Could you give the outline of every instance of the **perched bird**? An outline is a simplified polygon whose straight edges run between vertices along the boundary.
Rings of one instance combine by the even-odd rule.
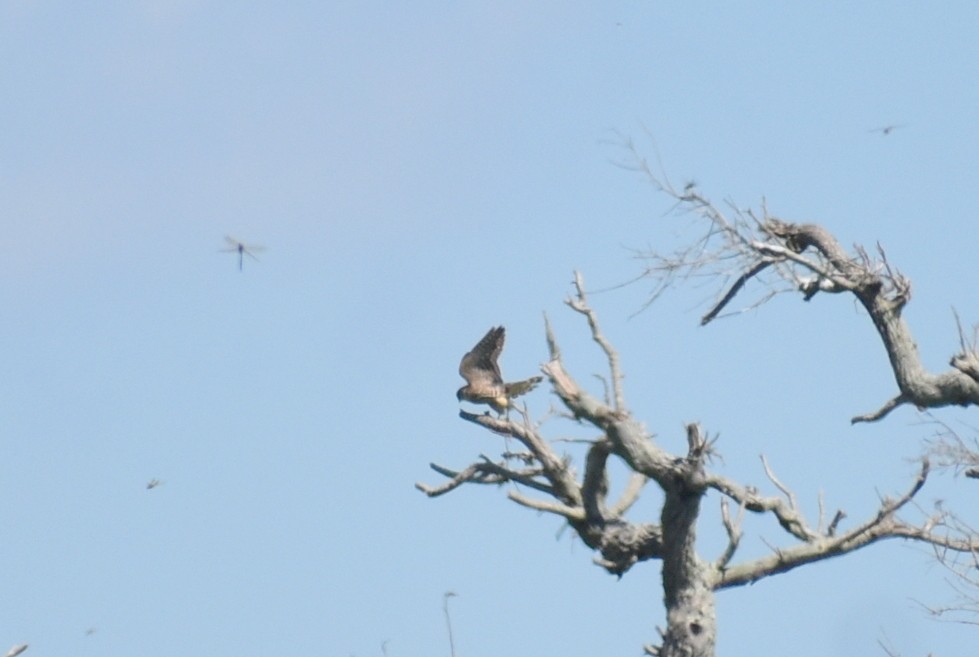
[[[498,361],[505,339],[505,329],[501,326],[490,329],[474,348],[463,356],[459,369],[460,374],[468,383],[458,390],[456,396],[459,401],[465,400],[470,402],[487,404],[497,413],[502,414],[509,409],[513,398],[528,392],[543,380],[541,376],[535,376],[522,381],[507,383],[503,381]]]

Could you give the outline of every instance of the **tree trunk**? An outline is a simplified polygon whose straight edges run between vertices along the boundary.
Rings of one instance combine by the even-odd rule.
[[[664,600],[667,612],[667,627],[659,653],[659,657],[714,657],[716,637],[716,611],[711,579],[711,566],[700,559],[695,550],[697,517],[705,489],[702,484],[702,463],[688,461],[687,465],[692,466],[685,476],[677,478],[676,486],[667,492],[662,515],[664,543],[663,570]]]

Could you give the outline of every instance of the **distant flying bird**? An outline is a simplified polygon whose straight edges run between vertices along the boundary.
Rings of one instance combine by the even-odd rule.
[[[506,384],[503,380],[498,362],[505,340],[505,329],[501,326],[490,329],[474,348],[463,356],[459,368],[460,374],[468,383],[458,390],[456,396],[459,401],[465,400],[470,402],[488,404],[493,410],[502,415],[511,406],[511,399],[530,391],[543,379],[540,375],[521,381]]]
[[[146,485],[146,490],[151,490],[163,484],[163,482],[153,477]]]
[[[28,648],[28,644],[22,644],[13,646],[4,657],[14,657],[24,652]]]
[[[229,246],[219,251],[226,252],[237,253],[239,258],[239,270],[241,271],[243,267],[243,257],[247,255],[257,261],[259,260],[255,253],[263,251],[264,247],[256,245],[249,245],[231,236],[226,235],[225,239]]]
[[[880,132],[884,136],[888,136],[892,132],[897,129],[901,128],[906,127],[907,124],[892,124],[881,127],[872,129],[867,132]]]

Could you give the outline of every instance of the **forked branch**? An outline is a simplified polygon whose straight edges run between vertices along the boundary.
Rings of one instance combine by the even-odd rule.
[[[939,530],[944,527],[945,515],[932,516],[918,525],[903,521],[897,515],[920,491],[925,484],[930,470],[929,462],[924,460],[918,475],[909,489],[900,498],[884,498],[877,512],[864,522],[845,532],[838,532],[836,518],[826,532],[812,535],[801,543],[792,547],[777,549],[769,556],[732,566],[718,569],[715,587],[724,588],[751,583],[759,579],[788,571],[805,564],[846,554],[881,540],[901,538],[928,544],[941,549],[961,553],[973,553],[979,550],[979,534],[962,534],[955,537]],[[768,508],[779,517],[786,510],[778,505],[769,503]],[[795,535],[792,523],[788,526],[783,522],[783,527]],[[753,500],[749,500],[745,507],[751,510]]]
[[[919,408],[979,405],[979,355],[974,338],[970,343],[962,336],[960,351],[950,358],[950,370],[932,374],[922,364],[912,333],[901,312],[911,298],[911,281],[892,266],[879,244],[873,257],[860,247],[855,247],[852,254],[842,247],[831,233],[817,224],[787,222],[769,214],[763,204],[760,214],[735,208],[729,217],[694,187],[678,190],[652,171],[633,150],[639,168],[659,190],[676,201],[675,210],[697,216],[703,225],[702,236],[670,257],[655,252],[643,254],[649,264],[645,274],[655,281],[656,295],[678,278],[699,274],[725,281],[734,279],[733,284],[724,284],[718,299],[700,321],[703,325],[712,321],[745,290],[749,282],[770,271],[809,300],[820,292],[852,294],[867,312],[884,346],[899,392],[876,410],[851,417],[853,423],[878,421],[903,404],[913,404]],[[784,289],[764,280],[761,285],[770,290],[756,303],[762,303]]]
[[[587,545],[598,552],[595,562],[610,572],[620,576],[638,562],[660,557],[663,536],[658,525],[645,523],[630,523],[623,516],[635,502],[647,478],[637,473],[632,476],[618,501],[612,507],[607,507],[608,482],[607,461],[613,450],[607,434],[591,442],[581,483],[577,481],[569,459],[559,455],[526,418],[521,423],[509,418],[461,411],[459,416],[494,433],[516,439],[525,449],[519,460],[523,467],[513,468],[511,457],[495,463],[486,457],[459,471],[433,464],[432,468],[450,480],[438,486],[417,483],[415,487],[432,497],[447,493],[466,483],[495,484],[513,483],[544,494],[544,499],[529,496],[517,489],[508,491],[508,498],[521,506],[559,516],[568,522]],[[574,390],[579,399],[586,400],[588,408],[602,408],[594,416],[618,416],[614,410],[581,390],[573,379],[561,370],[563,389]],[[560,353],[548,326],[551,354]],[[612,368],[613,380],[620,380],[617,365]],[[592,312],[584,305],[580,305],[584,315]],[[592,330],[597,332],[597,323],[592,315]],[[607,342],[607,355],[615,353]]]
[[[625,411],[624,397],[622,386],[622,377],[618,354],[602,333],[599,327],[597,317],[595,313],[588,304],[582,275],[576,270],[573,282],[576,292],[575,296],[566,301],[567,305],[577,312],[586,317],[594,340],[601,348],[608,360],[613,394],[613,408],[617,411]]]
[[[979,625],[979,549],[968,552],[958,552],[935,546],[935,559],[944,567],[948,576],[947,580],[957,598],[950,604],[942,606],[934,606],[922,605],[930,614],[942,620],[971,625]],[[978,532],[953,514],[947,513],[944,517],[946,529],[959,536],[975,536]]]

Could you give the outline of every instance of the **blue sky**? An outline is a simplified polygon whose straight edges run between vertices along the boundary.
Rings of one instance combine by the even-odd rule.
[[[958,344],[951,308],[977,322],[974,242],[979,60],[975,4],[822,3],[804,6],[757,2],[463,3],[129,1],[90,3],[0,0],[0,307],[0,455],[0,590],[0,647],[29,642],[29,655],[382,655],[449,654],[440,604],[449,589],[458,655],[635,654],[663,622],[658,564],[643,564],[617,582],[557,522],[508,503],[503,490],[467,488],[433,501],[414,491],[414,481],[439,482],[428,462],[457,467],[502,450],[499,439],[457,419],[458,360],[492,324],[509,328],[504,373],[530,376],[546,358],[541,313],[552,318],[570,370],[584,382],[603,367],[582,322],[563,306],[575,268],[595,290],[624,281],[641,270],[630,248],[675,249],[688,220],[667,215],[670,203],[623,163],[627,138],[676,181],[692,179],[716,201],[767,207],[783,219],[821,222],[845,243],[881,244],[915,286],[907,314],[927,365],[942,369]],[[721,472],[767,489],[760,452],[814,514],[819,491],[857,523],[885,495],[905,490],[932,425],[905,407],[878,425],[850,427],[848,417],[875,409],[895,392],[884,354],[867,320],[849,299],[780,297],[758,311],[700,328],[697,321],[716,290],[705,283],[680,287],[634,318],[649,289],[641,283],[591,299],[624,361],[627,404],[669,448],[682,446],[684,421],[721,433]],[[940,605],[952,596],[926,549],[892,543],[719,595],[719,653],[816,657],[878,654],[882,636],[904,655],[965,654],[976,642],[975,629],[929,621],[913,600]],[[975,485],[937,476],[920,500],[974,508]],[[751,519],[742,556],[760,555],[783,538],[770,518]],[[268,248],[239,273],[234,256],[220,252],[225,233]],[[701,530],[705,556],[722,550],[716,498],[709,497]],[[527,400],[534,414],[544,415],[554,397],[541,389]],[[554,419],[544,427],[553,439],[582,433]],[[940,411],[941,420],[975,424],[974,412]],[[655,517],[653,494],[634,518]],[[886,137],[870,129],[904,124]]]

